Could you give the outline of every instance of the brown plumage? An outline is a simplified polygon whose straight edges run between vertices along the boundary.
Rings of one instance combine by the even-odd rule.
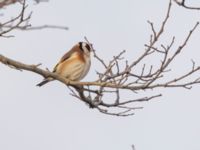
[[[88,72],[90,67],[90,55],[91,49],[89,45],[87,43],[83,42],[79,42],[79,43],[72,47],[72,49],[65,54],[60,60],[56,66],[54,67],[53,72],[54,72],[64,77],[74,81],[78,81],[85,77],[85,76]],[[41,86],[49,82],[50,81],[54,80],[53,78],[49,77],[47,78],[46,78],[41,82],[38,84],[37,85],[37,86]]]

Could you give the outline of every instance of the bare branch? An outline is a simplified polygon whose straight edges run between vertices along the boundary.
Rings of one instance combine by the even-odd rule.
[[[27,23],[27,22],[31,17],[32,13],[31,13],[26,17],[24,17],[24,13],[27,6],[26,5],[26,1],[24,0],[21,3],[22,7],[21,11],[17,17],[16,15],[16,17],[5,22],[0,24],[0,29],[1,29],[0,33],[0,37],[5,35],[7,33],[19,27],[21,24],[26,23]],[[27,24],[23,25],[26,26],[27,26]],[[4,28],[7,27],[7,29]]]
[[[13,2],[20,2],[20,3],[22,7],[20,13],[15,17],[3,23],[0,23],[0,37],[14,37],[11,35],[7,35],[7,33],[11,32],[13,30],[24,30],[22,31],[35,30],[46,29],[50,28],[51,29],[56,29],[67,30],[70,28],[63,26],[53,25],[49,25],[33,26],[29,23],[32,15],[32,12],[28,14],[25,13],[27,7],[26,2],[26,0],[10,0]],[[38,2],[41,0],[36,1]],[[8,2],[7,0],[6,2]]]
[[[149,101],[162,96],[162,94],[155,94],[151,89],[164,88],[176,88],[180,87],[186,89],[191,89],[193,85],[200,83],[200,66],[196,65],[195,61],[192,59],[192,66],[189,70],[177,77],[170,74],[171,69],[170,64],[175,61],[179,54],[182,53],[190,38],[199,25],[199,22],[196,23],[179,46],[175,48],[175,37],[172,38],[167,45],[160,44],[160,38],[163,34],[170,15],[172,3],[170,0],[166,14],[160,27],[156,30],[154,23],[150,21],[147,21],[150,25],[152,33],[148,43],[143,46],[145,46],[144,51],[135,61],[129,61],[124,58],[125,50],[121,51],[107,62],[102,58],[98,56],[91,42],[85,37],[86,42],[89,44],[93,52],[95,59],[103,66],[103,70],[97,72],[97,77],[96,81],[86,82],[71,81],[63,77],[44,69],[39,68],[40,64],[36,65],[30,65],[11,59],[0,54],[0,62],[10,67],[21,71],[24,70],[33,72],[42,76],[45,78],[50,77],[63,83],[69,88],[70,94],[85,103],[91,108],[95,109],[104,114],[116,116],[129,116],[134,115],[135,111],[144,107],[138,106],[142,102]],[[50,27],[51,28],[55,28],[68,29],[64,27],[50,26],[31,27],[26,21],[30,19],[31,14],[26,17],[24,13],[26,8],[25,1],[23,1],[20,15],[6,22],[0,26],[3,30],[0,32],[0,36],[6,36],[5,34],[14,29],[27,30],[41,29]],[[146,63],[146,59],[150,58],[154,55],[158,57],[159,63],[153,64]],[[152,92],[151,96],[143,94],[138,95],[145,91],[143,90]]]
[[[17,2],[21,3],[23,0],[1,0],[0,3],[0,8],[13,4],[15,4]],[[35,1],[38,5],[38,3],[43,2],[48,2],[48,0],[32,0]]]
[[[20,1],[21,0],[2,0],[0,3],[0,8],[1,8],[8,5],[13,4]]]
[[[178,4],[178,5],[183,7],[187,9],[196,10],[200,10],[200,7],[196,7],[188,6],[184,3],[186,3],[185,0],[182,0],[180,3],[178,0],[174,0],[174,2]]]

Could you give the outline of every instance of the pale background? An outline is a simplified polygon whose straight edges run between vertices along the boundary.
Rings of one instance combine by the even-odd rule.
[[[137,150],[200,150],[200,118],[199,85],[195,86],[192,90],[178,89],[159,89],[153,91],[156,93],[163,92],[163,97],[139,105],[145,108],[137,111],[134,116],[125,118],[107,116],[89,108],[83,103],[69,95],[69,90],[62,84],[58,82],[53,82],[41,88],[34,86],[43,79],[42,77],[26,71],[22,72],[11,69],[4,65],[0,64],[0,142],[0,150],[7,150],[110,150],[131,150],[131,145],[134,144]],[[144,44],[148,42],[151,31],[149,26],[146,20],[150,20],[155,23],[156,29],[160,25],[162,20],[165,16],[168,4],[168,0],[156,0],[152,1],[138,0],[70,0],[52,0],[48,3],[42,3],[38,5],[34,5],[30,3],[29,11],[33,10],[33,15],[31,21],[32,25],[52,24],[69,26],[70,30],[68,31],[50,29],[46,30],[24,32],[20,31],[12,32],[15,38],[4,39],[0,37],[0,53],[11,58],[30,64],[42,63],[44,68],[52,69],[60,57],[73,45],[79,41],[83,41],[85,35],[92,42],[99,55],[107,60],[122,50],[127,49],[127,59],[134,59],[142,53],[144,48]],[[200,12],[196,11],[186,10],[173,4],[171,17],[167,25],[166,32],[162,37],[162,43],[168,43],[174,34],[176,37],[176,44],[180,44],[185,38],[188,32],[200,18]],[[172,66],[176,71],[171,76],[176,76],[191,68],[191,58],[195,59],[197,64],[200,64],[200,54],[199,50],[200,46],[200,29],[198,28],[183,52]],[[91,81],[96,78],[95,71],[99,69],[93,60],[91,71],[83,81]],[[10,6],[5,12],[11,16],[17,13],[18,7],[14,6]],[[200,6],[200,1],[190,0],[191,4]]]

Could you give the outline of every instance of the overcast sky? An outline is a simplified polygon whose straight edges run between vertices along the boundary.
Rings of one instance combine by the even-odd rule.
[[[62,84],[56,81],[39,88],[34,86],[43,79],[42,77],[29,72],[22,72],[11,69],[4,65],[0,64],[0,74],[1,72],[0,85],[0,149],[3,150],[117,150],[131,150],[131,145],[134,144],[137,150],[200,150],[200,121],[199,117],[200,111],[199,91],[200,85],[194,86],[193,90],[177,89],[158,89],[151,91],[157,94],[162,93],[163,97],[139,105],[144,107],[144,109],[136,111],[134,116],[122,118],[104,115],[95,110],[89,109],[84,103],[69,95],[69,90]],[[144,51],[144,44],[148,42],[151,31],[149,26],[146,20],[152,20],[155,24],[157,29],[165,16],[168,4],[168,0],[156,0],[152,1],[140,0],[70,0],[50,0],[50,2],[37,5],[29,4],[28,11],[34,11],[31,20],[32,25],[41,25],[45,24],[62,25],[70,27],[68,31],[50,29],[28,32],[16,31],[9,33],[16,36],[13,38],[0,38],[0,53],[6,56],[28,64],[34,64],[43,63],[42,67],[52,69],[62,55],[75,44],[80,41],[83,41],[85,35],[92,42],[99,55],[107,60],[125,48],[127,51],[126,56],[129,61],[135,59]],[[173,5],[171,16],[167,25],[166,32],[162,37],[161,43],[169,43],[172,36],[176,36],[176,46],[184,40],[189,31],[200,18],[200,12],[183,9],[174,4]],[[192,68],[191,59],[194,59],[200,66],[200,42],[200,29],[198,28],[193,35],[185,50],[171,66],[174,70],[170,77],[177,76]],[[84,81],[91,81],[97,78],[95,73],[100,67],[93,61],[91,70],[88,75],[84,78]],[[13,16],[17,14],[19,5],[10,6],[5,10],[0,10],[0,13],[5,13],[9,16]],[[153,59],[147,63],[154,63]],[[197,3],[195,0],[189,0]]]

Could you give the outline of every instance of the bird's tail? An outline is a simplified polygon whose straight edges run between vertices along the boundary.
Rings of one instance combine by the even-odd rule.
[[[41,82],[39,83],[35,86],[39,86],[40,87],[49,82],[53,80],[53,78],[48,77],[50,78],[46,78]]]

